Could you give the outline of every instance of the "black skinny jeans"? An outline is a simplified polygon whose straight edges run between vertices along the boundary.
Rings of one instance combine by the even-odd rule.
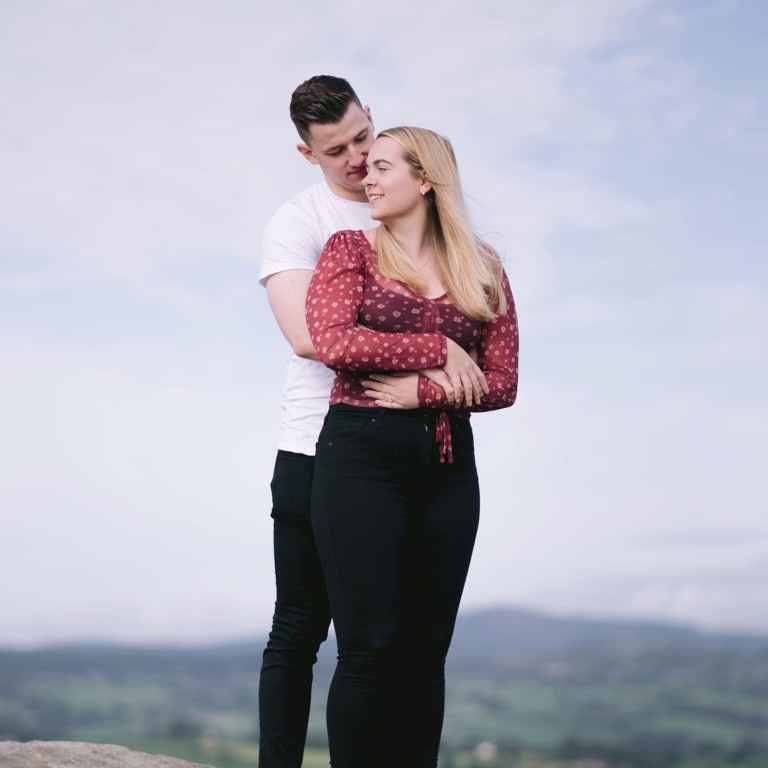
[[[435,768],[442,729],[445,691],[444,666],[473,549],[479,514],[479,494],[471,426],[467,420],[451,417],[454,463],[440,463],[435,438],[435,412],[426,410],[395,410],[337,405],[330,408],[318,442],[312,497],[312,522],[330,600],[338,646],[338,662],[329,695],[327,714],[331,761],[334,768]]]
[[[276,601],[272,627],[262,663],[259,690],[260,749],[259,764],[262,768],[298,768],[302,764],[310,706],[313,669],[319,646],[327,636],[330,614],[323,575],[316,549],[310,519],[310,497],[315,457],[284,451],[278,451],[271,487],[273,504]]]

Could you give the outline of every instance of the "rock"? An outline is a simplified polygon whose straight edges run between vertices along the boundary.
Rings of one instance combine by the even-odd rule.
[[[0,767],[5,768],[212,768],[198,763],[192,763],[176,758],[133,751],[121,746],[74,742],[57,742],[35,741],[24,743],[4,740],[0,745]]]

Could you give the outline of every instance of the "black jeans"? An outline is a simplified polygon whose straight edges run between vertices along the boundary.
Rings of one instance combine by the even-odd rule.
[[[451,417],[454,463],[440,463],[435,438],[435,411],[405,411],[337,405],[330,408],[319,439],[312,496],[312,521],[329,595],[338,645],[338,662],[329,695],[327,714],[331,761],[334,768],[419,768],[436,765],[442,727],[445,690],[444,666],[475,541],[479,514],[479,492],[470,422]]]
[[[322,570],[316,550],[310,519],[310,497],[315,460],[312,456],[284,451],[278,451],[271,487],[273,503],[276,600],[272,627],[263,657],[259,689],[260,746],[259,765],[263,768],[297,768],[302,765],[311,697],[312,671],[320,644],[326,639],[331,617]]]

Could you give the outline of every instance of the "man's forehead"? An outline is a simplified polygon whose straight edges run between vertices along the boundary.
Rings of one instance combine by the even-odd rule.
[[[341,120],[337,123],[313,123],[309,126],[310,142],[313,148],[320,150],[326,150],[338,146],[342,146],[351,142],[363,131],[371,127],[370,126],[367,116],[357,104],[353,102]]]

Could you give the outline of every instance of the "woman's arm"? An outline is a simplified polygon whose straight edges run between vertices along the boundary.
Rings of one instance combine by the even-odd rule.
[[[358,325],[358,317],[362,299],[365,274],[364,256],[353,232],[346,231],[337,233],[330,238],[322,253],[308,290],[306,306],[306,319],[312,341],[319,358],[326,366],[338,370],[396,371],[415,370],[444,365],[447,361],[447,340],[441,333],[394,333],[375,331]]]
[[[477,412],[493,410],[512,406],[516,399],[518,379],[518,328],[514,302],[506,273],[503,277],[503,286],[507,302],[507,313],[483,325],[480,338],[478,363],[486,378],[488,390],[479,403],[456,406],[456,410],[467,412]],[[429,408],[452,409],[446,398],[443,388],[421,374],[418,383],[419,406]]]

